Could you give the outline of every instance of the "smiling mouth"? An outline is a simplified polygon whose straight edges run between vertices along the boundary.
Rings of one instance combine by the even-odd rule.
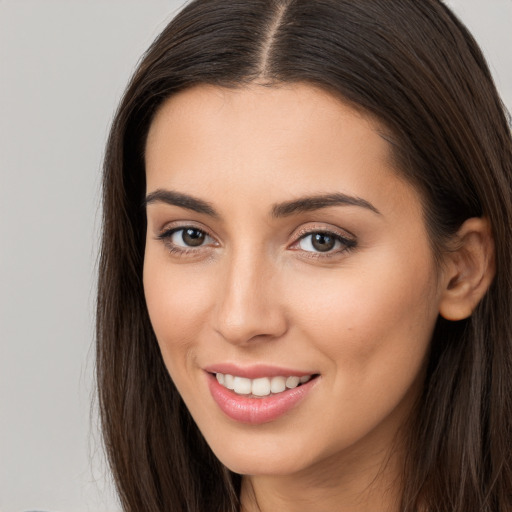
[[[296,388],[304,384],[317,377],[317,374],[306,375],[301,377],[295,376],[284,376],[264,377],[252,379],[228,374],[223,374],[218,372],[213,374],[220,385],[227,389],[232,391],[236,394],[245,396],[249,398],[262,398],[279,394],[287,390]]]

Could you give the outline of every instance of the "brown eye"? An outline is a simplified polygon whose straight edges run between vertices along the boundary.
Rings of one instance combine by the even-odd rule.
[[[182,240],[185,245],[194,247],[199,246],[203,244],[206,237],[205,233],[198,229],[192,228],[188,228],[186,229],[180,230],[182,234],[181,236]]]
[[[356,246],[356,241],[341,236],[330,232],[313,232],[302,237],[298,242],[298,248],[306,252],[315,253],[338,253]]]
[[[336,242],[335,238],[327,234],[321,233],[317,233],[312,235],[311,244],[317,251],[324,252],[331,251],[334,247]]]
[[[172,229],[161,234],[158,237],[168,245],[178,249],[197,248],[204,245],[213,243],[214,241],[211,236],[210,236],[204,231],[194,227],[186,227],[184,228]]]

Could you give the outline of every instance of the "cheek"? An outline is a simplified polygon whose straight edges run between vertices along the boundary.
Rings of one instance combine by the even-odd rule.
[[[400,258],[400,254],[382,252],[378,260],[361,257],[357,265],[347,267],[310,279],[305,272],[290,295],[295,297],[302,327],[336,366],[351,370],[346,373],[366,375],[372,372],[381,373],[386,368],[396,367],[404,360],[417,366],[423,359],[429,343],[437,316],[437,308],[435,288],[435,273],[427,250],[421,255]],[[315,289],[315,293],[304,294],[304,290]]]
[[[168,369],[173,374],[183,368],[183,356],[187,354],[190,348],[200,337],[200,333],[205,327],[205,322],[201,320],[206,317],[212,291],[212,284],[202,272],[200,279],[193,269],[184,265],[170,265],[166,258],[147,251],[145,259],[143,281],[146,302],[151,322],[165,362]],[[186,363],[192,363],[187,356]]]
[[[435,304],[435,274],[429,262],[419,258],[397,266],[397,259],[393,258],[393,264],[388,260],[364,266],[365,270],[348,269],[312,280],[303,276],[294,288],[300,331],[300,336],[315,348],[315,354],[321,354],[324,362],[322,368],[326,388],[331,390],[329,405],[315,427],[322,430],[329,414],[335,428],[332,437],[337,447],[351,445],[384,422],[393,430],[407,414],[421,386],[423,369],[437,315]],[[303,290],[313,290],[312,285],[317,292],[305,294]],[[340,424],[339,418],[344,418],[346,423]],[[303,428],[312,420],[306,419]],[[331,409],[333,403],[340,405]]]

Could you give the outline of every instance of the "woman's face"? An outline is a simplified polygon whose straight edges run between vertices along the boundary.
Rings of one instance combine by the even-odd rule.
[[[146,151],[148,225],[144,269],[144,287],[150,317],[167,369],[207,442],[221,461],[238,473],[287,475],[305,470],[375,463],[391,445],[421,388],[426,355],[437,315],[440,296],[436,270],[425,227],[418,191],[395,174],[388,144],[379,134],[379,125],[323,91],[301,84],[272,88],[256,86],[235,90],[202,85],[182,92],[164,103],[150,127]]]

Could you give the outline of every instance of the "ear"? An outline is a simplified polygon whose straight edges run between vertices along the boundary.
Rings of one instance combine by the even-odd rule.
[[[494,254],[494,243],[490,224],[486,218],[471,218],[465,221],[455,236],[453,249],[447,252],[444,262],[443,283],[443,288],[439,308],[439,312],[444,319],[455,321],[469,317],[490,286],[495,273]]]

